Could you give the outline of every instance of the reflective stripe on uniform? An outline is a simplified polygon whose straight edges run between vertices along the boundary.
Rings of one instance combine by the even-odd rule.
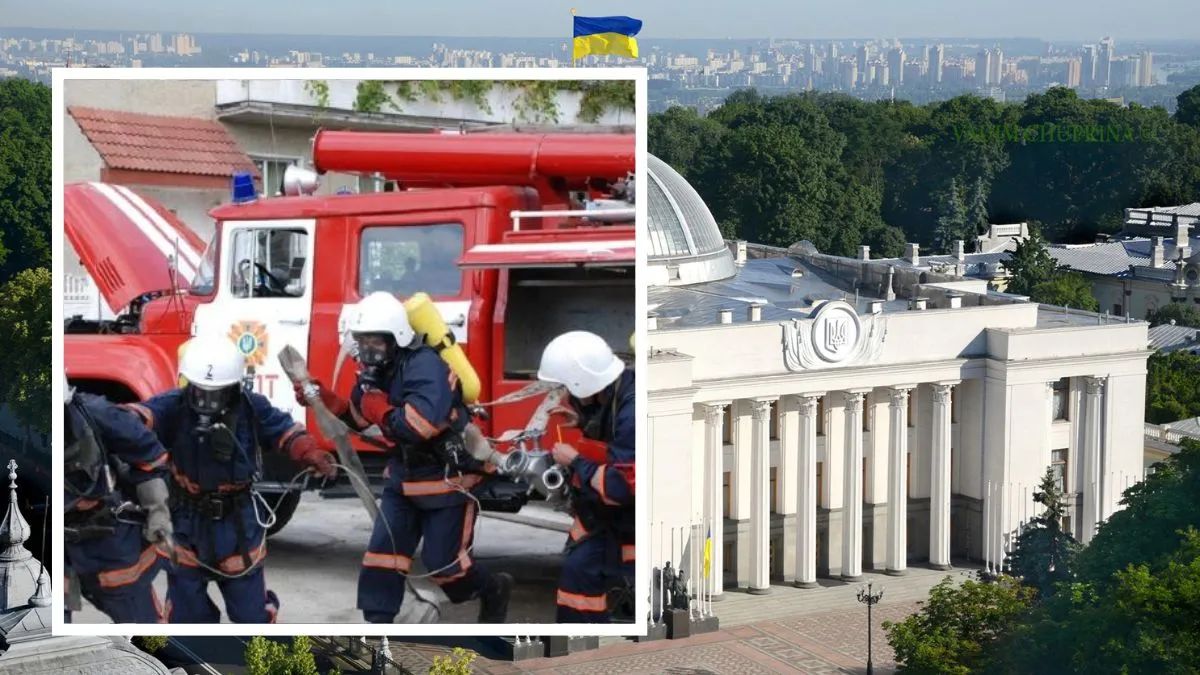
[[[587,612],[602,613],[607,611],[607,600],[606,595],[601,595],[591,596],[573,593],[559,589],[557,592],[557,604],[581,612]]]
[[[372,426],[372,424],[362,416],[357,407],[352,401],[349,407],[352,418],[360,428],[366,428]]]
[[[406,574],[410,571],[412,561],[410,557],[398,554],[376,553],[368,551],[363,556],[362,566],[365,567],[390,570]]]
[[[185,546],[176,544],[175,548],[175,552],[178,564],[188,567],[196,568],[199,567],[199,561],[195,552],[191,549]],[[159,548],[158,554],[164,558],[170,559],[169,553]]]
[[[99,583],[102,588],[115,588],[129,585],[136,582],[157,562],[158,556],[157,550],[152,547],[148,547],[142,551],[138,560],[131,566],[114,570],[105,571],[98,574]]]
[[[127,403],[119,406],[132,412],[140,418],[148,430],[153,430],[154,426],[154,416],[152,411],[145,406],[135,403]]]
[[[622,545],[621,549],[622,561],[624,563],[633,562],[635,559],[636,545]]]
[[[432,424],[427,420],[410,404],[404,404],[405,420],[412,429],[420,436],[425,439],[429,439],[436,435],[439,429]]]
[[[173,464],[169,466],[172,476],[178,484],[191,494],[196,495],[200,494],[202,490],[200,485],[192,480],[176,465]],[[226,493],[242,491],[251,485],[250,481],[238,483],[221,483],[218,485],[217,492],[222,493]]]
[[[569,534],[571,541],[578,541],[588,534],[588,530],[583,525],[580,519],[576,516],[570,530],[570,534]]]
[[[466,505],[459,550],[456,561],[460,570],[456,573],[451,575],[440,574],[432,576],[431,580],[436,584],[443,585],[456,581],[464,577],[471,567],[472,563],[468,553],[472,537],[475,518],[475,505],[472,501]]]
[[[149,472],[159,468],[167,464],[170,459],[169,453],[164,453],[151,462],[145,463],[139,463],[135,465],[135,468],[144,472]]]
[[[218,564],[218,568],[222,571],[231,574],[237,574],[243,572],[247,569],[244,558],[241,554],[235,554],[224,559]],[[259,546],[248,553],[251,562],[250,566],[252,567],[258,564],[265,558],[266,550],[265,539]]]
[[[607,464],[601,464],[591,478],[590,484],[593,490],[598,494],[605,505],[614,506],[619,506],[619,503],[608,498],[606,492],[606,476]]]
[[[469,490],[477,485],[483,480],[482,476],[472,474],[457,476],[451,478],[423,481],[401,481],[401,490],[403,495],[408,497],[441,495],[462,490]]]
[[[304,431],[304,427],[298,424],[294,424],[289,430],[282,434],[277,445],[278,449],[283,450],[292,439]]]

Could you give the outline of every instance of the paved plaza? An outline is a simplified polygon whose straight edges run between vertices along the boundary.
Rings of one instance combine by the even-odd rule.
[[[714,608],[721,621],[721,631],[686,639],[637,643],[619,638],[603,638],[600,649],[556,658],[536,659],[514,663],[482,658],[476,662],[476,674],[513,675],[521,673],[587,675],[643,674],[708,675],[775,673],[864,673],[867,659],[866,608],[856,601],[857,590],[868,582],[884,588],[883,600],[874,610],[873,665],[879,673],[894,671],[893,656],[881,626],[884,621],[896,621],[916,611],[932,586],[948,575],[964,580],[975,571],[966,567],[944,572],[917,567],[901,578],[865,572],[861,583],[849,584],[822,578],[820,589],[802,589],[776,585],[766,597],[730,591]],[[450,650],[442,645],[404,643],[399,636],[391,642],[392,657],[413,672],[426,672],[433,658]]]

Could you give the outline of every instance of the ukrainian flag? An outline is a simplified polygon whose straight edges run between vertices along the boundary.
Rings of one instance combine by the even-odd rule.
[[[638,58],[638,45],[635,37],[642,27],[642,21],[625,16],[601,17],[583,17],[575,16],[574,21],[574,42],[573,59],[579,59],[591,54],[611,54],[633,58]]]
[[[704,546],[703,555],[703,576],[707,578],[709,576],[711,569],[712,547],[711,528],[709,528]]]

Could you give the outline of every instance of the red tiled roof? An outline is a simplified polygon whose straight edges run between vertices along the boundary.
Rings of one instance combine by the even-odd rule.
[[[68,110],[92,145],[96,148],[108,168],[128,170],[213,176],[230,176],[239,171],[251,171],[257,179],[259,174],[254,164],[224,127],[214,121],[195,118],[160,116],[84,107],[72,106]]]

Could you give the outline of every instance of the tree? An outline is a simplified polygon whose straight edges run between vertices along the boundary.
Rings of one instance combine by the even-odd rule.
[[[967,215],[966,220],[967,227],[964,238],[972,239],[976,236],[986,233],[989,225],[988,203],[988,192],[983,177],[978,177],[972,187],[966,206]]]
[[[19,420],[27,426],[42,433],[48,433],[50,426],[49,406],[50,396],[51,329],[51,279],[49,271],[43,267],[20,272],[16,277],[0,286],[0,348],[6,356],[0,368],[0,400],[12,407]]]
[[[1003,576],[993,583],[969,580],[957,587],[950,576],[931,589],[930,596],[920,611],[897,623],[885,622],[884,627],[902,673],[938,673],[964,675],[984,669],[988,661],[988,648],[1012,629],[1035,600],[1036,592],[1010,577]]]
[[[1162,424],[1200,415],[1200,357],[1179,349],[1173,352],[1152,354],[1147,362],[1148,371],[1146,381],[1146,421],[1155,424]]]
[[[455,647],[451,655],[435,657],[428,675],[471,675],[474,671],[472,666],[478,655],[460,647]]]
[[[1033,230],[1026,240],[1018,242],[1014,251],[1001,264],[1011,276],[1007,287],[1009,292],[1028,296],[1037,285],[1052,278],[1058,267],[1057,263],[1048,253],[1046,242],[1039,230]]]
[[[20,79],[0,80],[0,223],[4,226],[0,238],[0,281],[6,281],[19,271],[31,267],[50,267],[50,248],[49,235],[51,195],[50,89],[43,85]]]
[[[261,636],[255,636],[248,643],[245,652],[247,671],[250,675],[320,675],[318,671],[308,638],[304,636],[294,636],[290,647]]]
[[[1065,502],[1052,471],[1048,468],[1033,496],[1035,501],[1044,505],[1045,510],[1031,521],[1022,529],[1010,558],[1013,572],[1025,584],[1033,587],[1044,597],[1052,593],[1056,584],[1070,580],[1073,560],[1079,549],[1079,545],[1071,535],[1062,529],[1062,523],[1066,510]]]
[[[1030,298],[1035,302],[1059,306],[1076,308],[1091,311],[1098,311],[1098,302],[1092,293],[1092,287],[1090,281],[1078,272],[1060,272],[1053,274],[1050,278],[1035,285],[1030,291]]]
[[[1174,118],[1176,122],[1200,129],[1200,85],[1196,85],[1182,92],[1177,98],[1177,104],[1175,116]]]
[[[169,640],[168,636],[136,636],[130,640],[136,647],[149,654],[154,654],[161,650],[168,644]]]
[[[938,216],[934,242],[935,249],[939,251],[949,251],[953,241],[964,238],[964,233],[968,228],[968,214],[963,202],[962,196],[956,179],[951,179],[947,187],[938,194],[937,201]]]
[[[1172,302],[1148,313],[1146,319],[1152,326],[1167,324],[1174,320],[1175,325],[1197,328],[1200,328],[1200,310],[1189,304]]]

